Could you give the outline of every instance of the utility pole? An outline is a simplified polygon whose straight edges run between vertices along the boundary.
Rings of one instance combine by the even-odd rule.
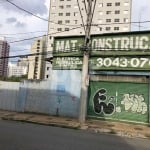
[[[80,103],[79,120],[80,124],[84,124],[86,116],[87,110],[87,100],[88,90],[89,74],[89,59],[91,44],[91,39],[90,34],[91,30],[92,16],[92,0],[87,0],[87,20],[86,25],[85,40],[84,45],[82,49],[83,49],[83,60],[82,73],[81,90]]]

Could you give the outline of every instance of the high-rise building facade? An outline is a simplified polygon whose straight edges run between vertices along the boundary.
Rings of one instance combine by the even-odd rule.
[[[23,75],[27,75],[28,69],[28,67],[26,66],[19,66],[16,64],[12,64],[14,63],[9,62],[8,67],[8,77],[13,77],[11,76],[19,77]]]
[[[85,23],[86,25],[87,15],[87,1],[85,0],[51,0],[50,3],[49,21],[48,34],[49,34],[48,41],[48,51],[52,50],[53,41],[53,37],[56,36],[83,35],[85,34],[84,27]],[[130,31],[131,27],[131,12],[132,0],[98,0],[96,2],[91,29],[91,34],[113,33],[114,32],[125,32]],[[45,74],[49,74],[48,70]],[[45,79],[49,76],[45,75]],[[48,62],[47,65],[45,66],[48,66]]]
[[[131,0],[98,0],[96,3],[93,19],[92,23],[93,25],[91,29],[91,33],[94,34],[106,33],[115,32],[119,32],[130,31],[131,10]],[[81,26],[81,23],[83,26],[83,23],[86,24],[87,14],[86,16],[87,7],[86,0],[78,1],[80,0],[51,0],[50,4],[50,8],[49,21],[50,19],[49,26],[49,34],[53,33],[55,31],[66,31],[59,34],[60,35],[77,35],[84,34],[84,32],[83,28],[71,30],[73,28]],[[82,23],[82,16],[83,17],[83,21]],[[78,4],[77,2],[79,2],[79,6]]]
[[[5,77],[7,76],[8,63],[8,59],[10,46],[4,38],[0,38],[0,76]]]
[[[28,57],[29,65],[28,75],[28,79],[44,79],[45,63],[44,56],[45,58],[46,50],[46,41],[45,37],[41,37],[43,38],[39,38],[35,39],[31,47],[31,54],[33,54],[33,55]]]

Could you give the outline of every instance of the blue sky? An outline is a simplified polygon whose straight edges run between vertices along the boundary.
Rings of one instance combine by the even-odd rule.
[[[132,0],[132,20],[130,21],[134,22],[137,22],[150,21],[150,0]],[[132,30],[136,31],[143,30],[150,30],[150,23],[142,23],[140,24],[132,24]],[[141,26],[139,29],[139,25]]]
[[[43,35],[47,32],[48,24],[48,22],[39,19],[25,12],[18,9],[12,5],[10,4],[5,0],[0,0],[0,11],[1,9],[0,18],[0,36],[5,36],[6,38],[9,42],[32,37],[36,36]],[[33,13],[34,14],[44,18],[48,19],[49,11],[49,0],[9,0],[11,1],[17,5]],[[132,18],[131,22],[136,22],[149,21],[150,19],[150,0],[132,0],[133,3],[132,8]],[[32,41],[28,40],[30,41],[27,41],[11,44],[10,55],[22,54],[26,54],[29,53]],[[143,30],[149,30],[150,28],[150,23],[143,23],[139,24],[132,24],[132,30],[136,31]],[[27,33],[25,34],[17,34],[19,33]],[[138,26],[140,25],[141,27]]]

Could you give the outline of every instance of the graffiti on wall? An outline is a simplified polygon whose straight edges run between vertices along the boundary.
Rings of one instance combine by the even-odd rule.
[[[113,114],[113,113],[115,109],[115,107],[113,103],[111,101],[115,98],[113,97],[107,97],[107,90],[103,88],[99,89],[95,94],[93,99],[94,105],[94,109],[96,113],[112,114]]]
[[[136,113],[138,113],[145,114],[146,113],[148,108],[147,109],[147,104],[144,102],[145,100],[143,95],[131,94],[124,94],[121,101],[121,105],[125,105],[124,106],[125,111]],[[118,106],[116,110],[120,110],[119,109],[121,110]]]
[[[115,112],[120,113],[124,111],[133,113],[146,114],[148,110],[148,108],[144,98],[144,95],[132,93],[127,93],[123,94],[123,95],[118,101],[118,94],[117,90],[115,96],[109,96],[108,93],[107,89],[103,88],[100,88],[94,95],[93,100],[93,104],[95,113],[100,114],[108,115],[112,115]],[[121,103],[118,103],[119,102]]]

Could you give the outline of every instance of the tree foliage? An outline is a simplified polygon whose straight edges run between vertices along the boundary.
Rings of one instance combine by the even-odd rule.
[[[15,82],[19,82],[23,80],[27,79],[27,75],[23,75],[19,77],[15,76],[7,77],[0,76],[0,81],[6,81]]]

